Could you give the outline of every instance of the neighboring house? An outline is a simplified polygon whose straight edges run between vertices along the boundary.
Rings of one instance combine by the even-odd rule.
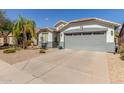
[[[118,41],[119,46],[122,46],[120,45],[124,44],[124,22],[123,24],[120,31]]]
[[[0,46],[4,45],[4,39],[1,35],[0,38]]]
[[[41,28],[39,32],[37,32],[38,40],[38,46],[41,47],[42,47],[42,43],[43,45],[44,43],[48,45],[47,46],[48,48],[57,47],[59,42],[58,35],[58,31],[57,33],[56,29],[50,28],[42,28],[42,30]]]
[[[9,33],[7,37],[7,42],[9,45],[13,45],[14,43],[14,38],[12,34],[13,33]]]
[[[11,32],[6,31],[5,33],[4,31],[4,33],[0,35],[0,46],[1,46],[7,43],[7,44],[11,45],[15,44],[13,42],[13,37]]]
[[[113,22],[97,18],[83,18],[85,19],[74,20],[65,24],[64,26],[59,29],[60,33],[60,41],[59,45],[63,47],[63,48],[74,49],[93,50],[96,51],[113,52],[115,51],[115,47],[114,34],[115,29],[119,27],[120,25],[120,24]]]

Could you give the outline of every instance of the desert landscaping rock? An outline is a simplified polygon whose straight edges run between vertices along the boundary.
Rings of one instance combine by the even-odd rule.
[[[25,50],[21,49],[21,50],[16,51],[16,53],[8,54],[3,53],[3,50],[0,50],[0,59],[3,60],[8,63],[12,65],[13,64],[19,63],[23,61],[33,59],[31,58],[37,57],[45,54],[41,54],[39,53],[40,49],[29,49]],[[50,49],[46,50],[46,53],[50,53],[57,50],[58,49],[48,48]]]
[[[124,84],[124,60],[123,62],[120,58],[120,55],[118,54],[115,55],[111,54],[107,54],[107,58],[108,62],[109,71],[111,83],[116,84]]]

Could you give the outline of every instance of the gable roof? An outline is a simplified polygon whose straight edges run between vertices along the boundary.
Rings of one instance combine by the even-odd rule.
[[[53,28],[48,27],[40,29],[37,33],[46,32],[52,32],[57,31]]]
[[[102,19],[98,18],[94,18],[96,17],[92,18],[84,18],[76,20],[73,20],[69,22],[58,31],[61,31],[62,30],[71,24],[81,22],[94,21],[99,22],[104,24],[109,25],[116,27],[121,25],[121,24],[114,22]]]
[[[64,25],[68,23],[69,22],[67,22],[63,20],[59,20],[54,26],[56,27],[62,24],[64,24]]]
[[[35,28],[35,32],[38,33],[40,30],[40,28]]]
[[[2,33],[1,31],[0,33],[0,37],[4,36],[8,36],[11,32],[7,30]]]

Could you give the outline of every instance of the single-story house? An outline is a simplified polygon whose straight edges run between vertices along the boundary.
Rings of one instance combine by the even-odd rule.
[[[52,28],[48,27],[39,29],[36,33],[37,33],[37,37],[38,37],[37,41],[37,45],[40,47],[42,47],[43,44],[46,43],[48,48],[55,48],[59,45],[60,39],[60,34],[59,29],[60,29],[66,24],[68,23],[62,20],[61,20],[59,21],[54,25],[55,27],[56,28]]]
[[[44,28],[40,29],[37,33],[37,37],[38,37],[37,43],[39,47],[43,47],[41,46],[45,43],[47,46],[45,47],[49,48],[53,48],[58,46],[59,42],[59,33],[55,30],[57,29],[51,28],[50,28],[46,27],[48,28]]]
[[[124,44],[124,22],[123,24],[120,31],[118,39],[119,46],[122,46],[120,45]]]
[[[78,49],[98,51],[110,52],[114,52],[115,50],[115,49],[114,32],[116,28],[117,28],[121,25],[119,23],[113,22],[98,18],[82,18],[84,19],[74,20],[67,23],[57,31],[61,32],[60,33],[60,41],[59,45],[63,47],[63,48],[72,49]]]

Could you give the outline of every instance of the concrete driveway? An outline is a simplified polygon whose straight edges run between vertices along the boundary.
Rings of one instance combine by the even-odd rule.
[[[83,51],[79,51],[73,50],[66,49],[62,50],[57,50],[54,52],[42,55],[38,57],[15,64],[11,67],[16,68],[20,71],[29,75],[31,75],[31,78],[28,80],[24,82],[20,82],[23,83],[50,83],[55,84],[59,83],[72,84],[76,84],[83,83],[81,84],[94,83],[110,83],[108,69],[106,53],[102,52],[95,52]],[[24,76],[23,78],[25,78]]]

